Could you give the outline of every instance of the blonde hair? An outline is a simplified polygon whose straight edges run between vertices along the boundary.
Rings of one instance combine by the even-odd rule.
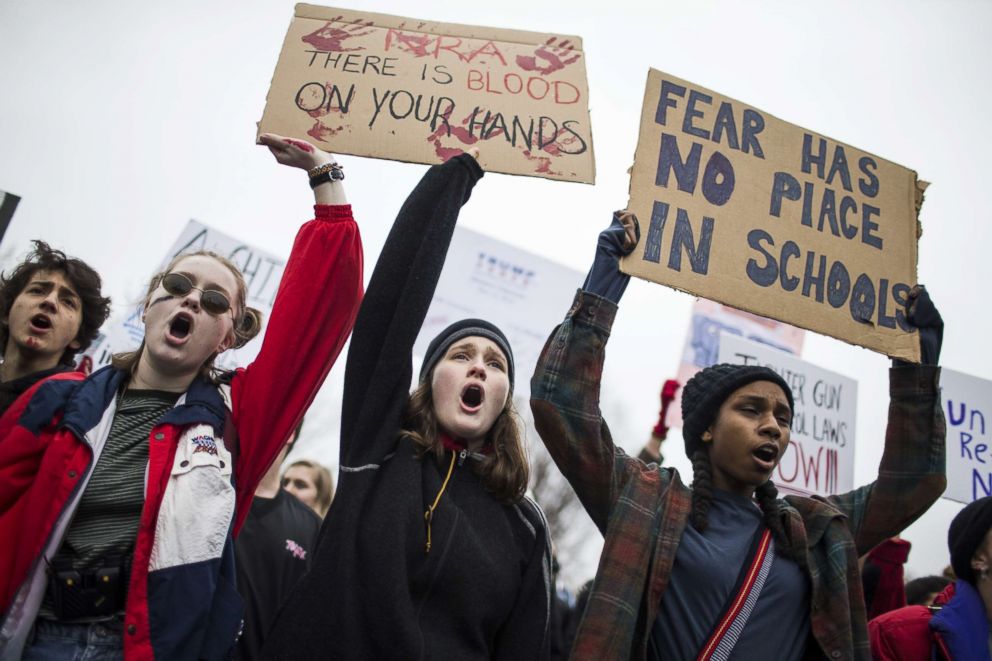
[[[325,466],[315,461],[304,459],[293,461],[283,474],[283,478],[289,469],[296,467],[304,467],[310,469],[312,473],[313,480],[317,493],[315,505],[318,514],[322,519],[326,514],[333,499],[335,485],[330,470]]]
[[[509,503],[519,502],[525,494],[529,477],[529,468],[520,430],[519,417],[511,399],[508,395],[505,406],[487,433],[485,442],[493,451],[474,467],[486,490],[499,500]],[[430,375],[428,376],[409,397],[400,434],[409,436],[417,446],[419,457],[431,452],[438,460],[443,459],[445,450],[439,438],[437,421],[434,413]]]
[[[234,277],[237,285],[236,300],[231,302],[235,312],[233,330],[235,341],[231,348],[240,348],[257,335],[261,329],[263,315],[259,310],[246,306],[247,284],[239,268],[229,259],[211,251],[201,250],[193,252],[182,253],[174,257],[165,268],[150,279],[143,301],[143,306],[147,307],[153,294],[165,276],[171,272],[180,261],[189,257],[204,256],[214,259],[228,269]],[[133,375],[145,345],[143,341],[135,351],[113,354],[112,365]],[[212,354],[201,367],[200,375],[210,380],[216,381],[219,375],[213,364],[217,354]]]

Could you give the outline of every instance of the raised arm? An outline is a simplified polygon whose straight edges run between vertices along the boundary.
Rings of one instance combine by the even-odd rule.
[[[899,533],[926,511],[940,496],[946,487],[945,466],[945,440],[946,428],[941,406],[938,363],[944,323],[924,288],[917,286],[910,294],[907,305],[906,319],[920,330],[922,364],[917,365],[895,360],[890,371],[890,400],[884,450],[877,479],[874,483],[828,499],[849,517],[859,555],[863,555],[885,539]]]
[[[295,429],[341,350],[353,326],[362,297],[363,257],[359,231],[345,198],[341,181],[333,180],[315,186],[315,218],[300,227],[282,278],[261,349],[251,365],[237,373],[232,383],[232,416],[238,435],[237,471],[239,527],[255,488],[282,446]],[[302,141],[264,134],[259,141],[268,147],[280,163],[308,170],[333,162],[333,157]]]
[[[398,428],[411,381],[411,352],[434,294],[461,207],[466,203],[476,182],[484,175],[473,155],[463,154],[444,163],[430,168],[402,206],[380,254],[358,317],[347,360],[341,427],[341,465],[362,465],[380,460],[389,448],[375,447],[373,440],[381,428]]]
[[[606,345],[620,298],[630,278],[618,269],[620,254],[632,252],[637,240],[637,224],[633,215],[617,212],[610,227],[600,234],[596,256],[582,289],[577,294],[564,322],[555,329],[542,351],[531,384],[531,404],[535,426],[552,457],[573,488],[597,526],[604,532],[617,493],[631,471],[647,470],[643,463],[630,458],[614,444],[599,407],[600,386]]]

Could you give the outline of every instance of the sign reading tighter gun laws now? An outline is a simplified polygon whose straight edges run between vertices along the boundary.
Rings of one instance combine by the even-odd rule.
[[[659,71],[649,70],[638,143],[631,177],[629,206],[641,221],[641,243],[621,264],[625,272],[719,302],[841,339],[892,356],[918,362],[920,349],[915,332],[905,319],[903,307],[907,294],[916,281],[918,214],[926,184],[918,181],[915,172],[855,148],[792,125],[742,103]]]
[[[480,147],[482,166],[491,171],[593,183],[595,171],[590,128],[585,61],[580,38],[576,37],[432,22],[394,16],[299,4],[282,48],[258,131],[305,137],[330,151],[429,164],[441,162],[474,146]]]

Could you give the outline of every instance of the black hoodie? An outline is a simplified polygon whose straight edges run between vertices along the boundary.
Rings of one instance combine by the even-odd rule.
[[[487,493],[471,467],[477,457],[467,452],[446,455],[440,464],[430,453],[418,459],[411,439],[398,435],[412,377],[412,350],[436,288],[460,209],[483,172],[472,157],[464,154],[429,170],[401,208],[377,263],[356,322],[347,360],[342,418],[339,489],[326,518],[310,573],[296,586],[266,642],[262,657],[272,659],[472,660],[493,659],[524,661],[547,658],[551,590],[549,541],[542,512],[531,500],[506,505]],[[431,552],[425,550],[427,535],[424,513],[441,491],[452,459],[455,465],[431,521]]]

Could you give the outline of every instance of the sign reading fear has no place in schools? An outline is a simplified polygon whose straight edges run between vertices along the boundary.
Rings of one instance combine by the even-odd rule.
[[[259,131],[306,138],[328,151],[430,164],[439,163],[470,148],[480,147],[482,166],[491,171],[593,183],[595,172],[589,117],[585,59],[579,37],[433,22],[394,16],[299,4],[285,39],[269,91]]]
[[[649,70],[638,143],[631,175],[629,205],[641,222],[641,244],[621,264],[625,272],[719,302],[841,339],[891,356],[919,361],[919,340],[903,313],[907,293],[916,282],[918,214],[926,184],[918,181],[915,172],[858,149],[785,122],[742,103],[659,71]]]

